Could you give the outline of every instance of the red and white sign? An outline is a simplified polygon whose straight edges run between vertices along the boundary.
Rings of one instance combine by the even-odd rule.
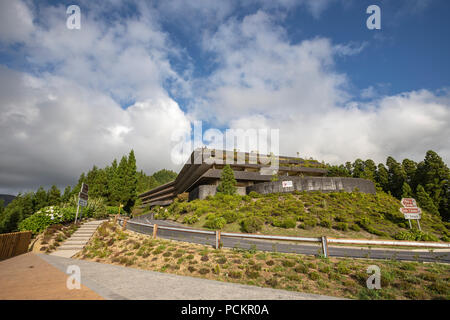
[[[401,203],[404,207],[400,208],[400,212],[404,214],[405,219],[415,219],[417,220],[421,218],[421,213],[422,213],[421,209],[417,206],[416,200],[412,198],[402,198]]]
[[[421,214],[421,212],[422,212],[420,208],[416,207],[407,207],[405,208],[400,208],[400,211],[404,214]]]
[[[413,207],[417,207],[416,200],[413,198],[402,198],[401,203],[404,207],[410,208]]]

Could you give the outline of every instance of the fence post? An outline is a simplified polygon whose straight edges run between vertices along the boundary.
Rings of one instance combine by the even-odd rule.
[[[216,230],[216,239],[215,248],[218,249],[219,249],[220,245],[220,237],[221,235],[219,230]]]
[[[116,214],[114,218],[114,224],[117,224],[118,215]]]
[[[159,225],[155,224],[153,226],[153,239],[156,239],[157,235],[157,232],[158,226]]]
[[[324,257],[328,258],[328,253],[327,238],[326,236],[322,236],[321,238],[322,242],[322,250]]]
[[[122,229],[125,230],[126,228],[126,226],[128,218],[125,218],[123,224]]]

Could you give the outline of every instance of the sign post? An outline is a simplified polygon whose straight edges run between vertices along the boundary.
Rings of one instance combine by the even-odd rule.
[[[409,222],[410,228],[411,230],[412,228],[411,220],[416,220],[418,225],[419,230],[421,231],[421,228],[419,220],[421,219],[421,215],[422,211],[421,210],[417,205],[416,200],[412,198],[402,198],[401,203],[404,206],[399,210],[404,214],[405,220],[406,218]]]
[[[76,211],[75,223],[77,223],[79,211],[80,207],[85,207],[87,206],[88,198],[88,185],[84,183],[82,183],[82,187],[80,192],[78,196],[77,213]],[[80,221],[82,217],[82,210],[81,208],[80,217]]]

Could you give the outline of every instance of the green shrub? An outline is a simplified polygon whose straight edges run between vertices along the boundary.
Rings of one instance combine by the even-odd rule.
[[[197,215],[187,215],[189,216],[185,216],[183,220],[183,223],[189,224],[193,224],[197,222],[198,222],[199,219]]]
[[[239,216],[238,212],[231,210],[227,210],[223,215],[223,217],[226,221],[226,223],[231,223],[236,222]]]
[[[272,223],[274,226],[284,228],[295,228],[296,224],[296,223],[295,219],[291,218],[287,217],[289,218],[281,219],[274,219]]]
[[[216,230],[221,229],[225,226],[226,222],[225,218],[221,217],[215,217],[209,219],[205,222],[204,227]]]
[[[320,222],[320,226],[327,228],[331,228],[332,223],[331,222],[329,219],[324,219]]]
[[[241,221],[241,229],[243,232],[250,233],[254,233],[262,229],[263,224],[263,220],[261,218],[253,216],[246,218]]]
[[[347,231],[348,229],[348,223],[344,222],[338,222],[334,227],[335,229],[343,231]]]

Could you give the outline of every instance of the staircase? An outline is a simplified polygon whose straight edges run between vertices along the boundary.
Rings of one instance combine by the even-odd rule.
[[[69,258],[71,257],[83,249],[84,247],[100,225],[107,220],[97,220],[95,221],[90,221],[83,224],[79,227],[79,229],[72,234],[71,237],[64,241],[54,252],[50,253],[50,255]]]

